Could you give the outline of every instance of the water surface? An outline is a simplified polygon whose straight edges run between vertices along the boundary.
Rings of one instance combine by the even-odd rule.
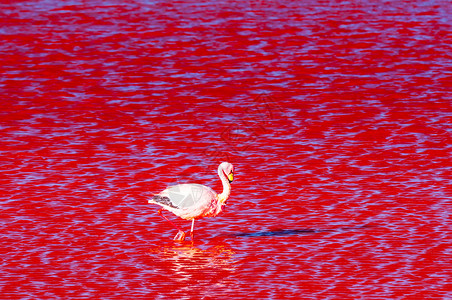
[[[0,57],[0,187],[1,293],[5,299],[128,299],[132,297],[152,299],[404,299],[452,299],[451,238],[451,117],[451,5],[443,1],[288,1],[243,3],[239,1],[112,1],[70,2],[35,0],[0,4]],[[218,191],[222,186],[215,173],[219,162],[227,160],[235,165],[235,179],[225,212],[215,218],[196,221],[196,243],[173,243],[174,229],[156,214],[158,208],[147,204],[148,197],[172,184],[188,182],[203,183]],[[188,231],[190,222],[174,219]]]

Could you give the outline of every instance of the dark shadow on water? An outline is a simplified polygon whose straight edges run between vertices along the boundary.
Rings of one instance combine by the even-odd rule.
[[[354,230],[365,229],[369,228],[376,227],[375,225],[364,225],[360,226],[348,227],[344,227],[333,229],[281,229],[269,231],[249,232],[231,234],[228,236],[239,237],[255,237],[276,236],[294,235],[301,234],[310,234],[330,232],[336,232]]]

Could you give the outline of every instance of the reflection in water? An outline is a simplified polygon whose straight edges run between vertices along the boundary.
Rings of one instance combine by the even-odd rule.
[[[178,293],[184,291],[191,291],[195,289],[197,293],[214,296],[216,288],[221,289],[222,293],[234,288],[234,276],[236,268],[235,264],[234,251],[228,247],[223,245],[216,245],[205,250],[189,245],[172,245],[170,246],[163,246],[149,249],[149,253],[154,261],[154,266],[158,265],[162,266],[162,275],[169,276],[173,282],[180,283],[175,285],[173,283],[172,287]]]

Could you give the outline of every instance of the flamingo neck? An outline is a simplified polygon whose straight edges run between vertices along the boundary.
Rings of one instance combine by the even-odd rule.
[[[230,194],[231,190],[231,187],[229,182],[227,178],[222,169],[218,169],[218,174],[222,182],[223,188],[223,189],[222,193],[218,195],[218,199],[221,204],[224,204],[228,198]]]

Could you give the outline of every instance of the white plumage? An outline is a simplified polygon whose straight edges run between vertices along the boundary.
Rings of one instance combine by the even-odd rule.
[[[230,182],[233,182],[233,165],[227,162],[222,162],[218,168],[218,173],[223,185],[223,190],[221,194],[217,194],[210,188],[206,186],[198,184],[181,184],[169,187],[158,194],[154,195],[152,199],[147,202],[159,205],[163,207],[157,212],[180,231],[173,240],[182,241],[185,239],[185,233],[177,226],[162,214],[163,209],[167,210],[184,219],[188,220],[192,220],[192,224],[190,234],[193,241],[194,220],[205,217],[214,217],[220,213],[230,194],[231,190]]]

